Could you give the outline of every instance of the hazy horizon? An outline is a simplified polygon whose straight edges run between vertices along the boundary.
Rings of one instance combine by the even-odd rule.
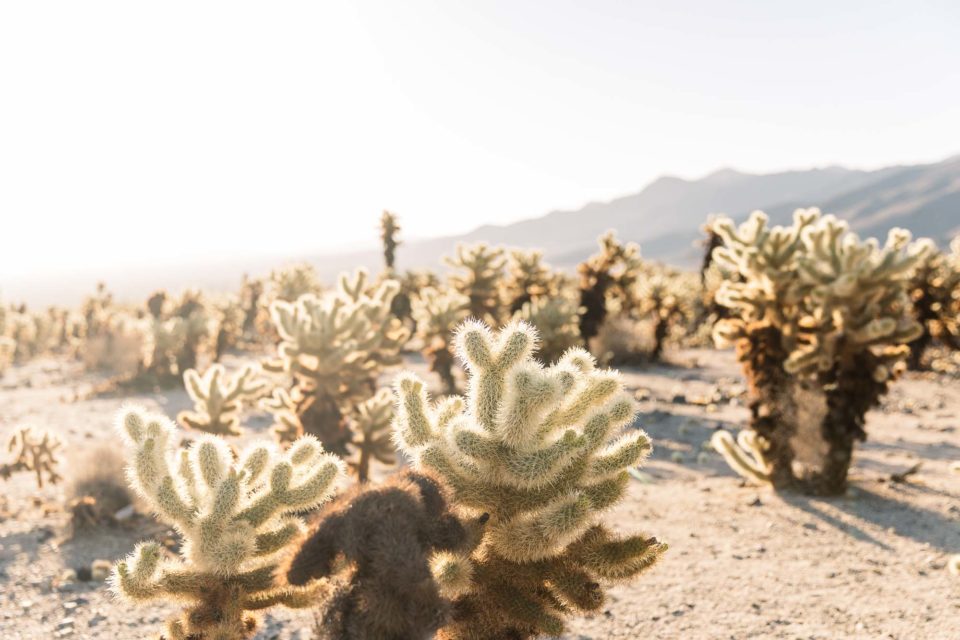
[[[633,193],[663,174],[695,179],[724,167],[759,174],[835,165],[856,169],[935,162],[959,152],[947,134],[960,117],[960,8],[946,2],[787,6],[758,2],[710,2],[561,4],[496,2],[468,5],[421,1],[401,6],[386,2],[290,3],[267,11],[246,3],[203,4],[172,2],[156,8],[119,2],[21,4],[0,6],[0,79],[8,94],[0,106],[0,206],[8,243],[0,255],[0,278],[217,260],[245,256],[301,255],[374,246],[380,210],[397,211],[407,239],[463,233],[483,224],[502,224]]]

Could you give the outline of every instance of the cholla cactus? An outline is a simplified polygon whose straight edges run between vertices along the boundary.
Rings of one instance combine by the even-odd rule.
[[[906,287],[914,269],[931,247],[928,241],[911,243],[909,233],[895,228],[882,249],[874,240],[862,241],[841,222],[812,209],[797,211],[792,227],[767,229],[765,216],[756,213],[737,231],[727,218],[716,221],[725,246],[717,250],[714,257],[740,276],[741,282],[725,281],[717,300],[735,311],[736,317],[719,322],[715,332],[720,342],[735,341],[753,390],[751,425],[767,448],[763,453],[770,465],[772,481],[777,487],[793,483],[791,438],[796,430],[796,409],[793,397],[795,380],[812,380],[823,392],[828,407],[820,432],[829,449],[820,472],[811,478],[814,491],[834,494],[844,489],[854,440],[864,438],[864,417],[902,367],[908,350],[905,344],[917,336],[920,328],[911,316]]]
[[[521,310],[525,304],[544,297],[557,295],[560,284],[560,279],[543,261],[543,252],[536,250],[531,251],[511,250],[507,270],[507,276],[504,282],[504,298],[507,302],[508,312],[513,314]]]
[[[393,397],[389,389],[381,389],[377,394],[357,406],[352,416],[353,430],[355,435],[350,447],[355,453],[355,459],[348,463],[355,473],[358,481],[362,483],[368,480],[371,461],[375,460],[383,464],[392,465],[396,463],[396,452],[391,437],[391,424],[393,417]]]
[[[430,366],[431,371],[438,375],[443,386],[444,393],[449,394],[457,393],[456,382],[453,371],[455,359],[451,349],[450,338],[453,328],[468,316],[469,310],[469,298],[453,290],[439,290],[432,288],[425,288],[413,303],[413,315],[417,328],[417,333],[423,344],[423,354]]]
[[[400,243],[397,237],[401,229],[399,224],[397,215],[388,211],[383,211],[380,221],[381,240],[382,242],[385,267],[388,272],[393,272],[395,264],[396,250]]]
[[[338,455],[346,455],[348,443],[353,439],[348,418],[352,411],[375,390],[377,377],[385,367],[399,362],[401,349],[410,334],[390,312],[390,304],[398,289],[396,281],[386,280],[371,294],[365,293],[366,273],[360,270],[352,281],[345,275],[341,276],[338,290],[321,298],[308,294],[300,297],[296,303],[276,302],[271,306],[272,317],[282,340],[279,346],[279,358],[264,365],[268,370],[289,372],[297,383],[290,395],[297,408],[297,415],[306,432],[317,436],[329,450]]]
[[[185,450],[175,447],[176,427],[162,416],[147,414],[136,408],[123,410],[119,416],[119,428],[129,453],[128,475],[130,482],[163,520],[175,526],[185,540],[179,559],[167,559],[158,542],[140,543],[131,555],[115,565],[111,583],[116,594],[134,603],[158,599],[182,601],[187,604],[183,614],[167,623],[166,640],[243,640],[255,637],[258,625],[256,612],[278,605],[299,608],[311,606],[326,585],[319,581],[303,588],[277,584],[276,575],[288,545],[303,533],[304,523],[292,514],[317,507],[329,498],[335,481],[343,472],[343,462],[324,452],[319,442],[308,436],[297,441],[282,455],[269,444],[252,443],[235,459],[228,445],[218,436],[204,435]]]
[[[821,425],[821,435],[830,448],[821,471],[814,480],[816,491],[823,493],[838,493],[845,490],[854,441],[866,438],[864,427],[866,411],[878,404],[890,384],[905,367],[910,342],[923,332],[913,316],[908,294],[908,287],[915,268],[932,248],[930,240],[911,241],[910,233],[901,229],[892,229],[883,248],[873,239],[862,241],[848,230],[847,224],[827,215],[804,234],[804,253],[799,262],[799,286],[803,312],[798,321],[798,344],[783,366],[789,374],[815,379],[825,394],[828,409]]]
[[[214,364],[202,375],[194,369],[188,369],[184,374],[184,383],[188,393],[195,403],[195,410],[181,412],[176,419],[186,427],[213,434],[239,436],[244,432],[240,427],[240,412],[243,401],[257,397],[264,390],[266,382],[255,380],[259,372],[259,366],[247,365],[234,376],[227,379],[223,365]]]
[[[391,477],[381,484],[358,485],[324,508],[313,529],[291,561],[286,575],[291,584],[306,584],[310,580],[336,576],[334,593],[322,606],[321,637],[333,640],[367,640],[378,639],[429,640],[450,616],[450,603],[439,591],[431,572],[431,563],[448,553],[468,553],[476,547],[486,516],[462,520],[452,509],[445,488],[431,475],[406,470]]]
[[[59,463],[57,452],[62,444],[48,433],[43,433],[39,440],[32,437],[31,430],[28,426],[18,430],[11,438],[8,444],[8,452],[17,452],[11,462],[0,464],[0,478],[8,479],[15,473],[25,471],[34,473],[38,489],[43,489],[45,478],[50,484],[55,484],[62,479],[56,468]]]
[[[296,412],[296,406],[287,390],[282,388],[275,388],[270,397],[261,399],[260,407],[274,415],[274,425],[270,428],[281,445],[287,445],[296,440],[304,434],[303,426]]]
[[[503,248],[493,248],[484,243],[469,246],[461,244],[457,246],[455,258],[444,257],[444,261],[450,266],[465,273],[451,274],[450,281],[451,286],[469,299],[469,313],[474,318],[495,324],[500,320],[502,307],[501,294],[501,283],[505,262]]]
[[[653,348],[650,356],[652,360],[657,361],[661,359],[666,340],[693,317],[694,302],[700,292],[695,275],[679,273],[665,270],[651,271],[637,286],[635,295],[638,300],[638,312],[643,316],[651,317],[653,321]]]
[[[771,483],[780,489],[795,484],[793,469],[794,452],[791,440],[796,432],[795,380],[784,371],[784,365],[795,344],[795,322],[800,310],[795,290],[799,258],[803,251],[802,232],[819,218],[818,210],[796,210],[793,226],[768,228],[766,215],[756,211],[738,229],[730,218],[717,218],[712,226],[723,240],[723,246],[714,250],[714,260],[729,278],[723,281],[716,297],[717,303],[731,309],[732,317],[721,320],[714,327],[714,338],[719,346],[735,344],[738,359],[742,362],[750,389],[749,406],[751,413],[750,428],[765,445],[764,458],[769,463]]]
[[[302,296],[308,294],[319,295],[322,288],[320,281],[313,266],[307,263],[300,263],[290,265],[271,272],[269,281],[270,293],[270,299],[275,301],[294,302]]]
[[[925,351],[934,341],[938,341],[954,349],[960,349],[960,235],[951,243],[951,251],[947,253],[931,251],[918,266],[911,281],[910,296],[913,304],[914,316],[923,329],[922,334],[910,343],[910,355],[908,364],[911,369],[919,369]]]
[[[564,628],[564,617],[575,611],[599,611],[605,599],[601,583],[630,579],[654,563],[667,548],[655,539],[640,535],[618,538],[599,522],[599,514],[623,498],[629,482],[628,469],[640,463],[651,450],[649,439],[641,430],[620,431],[634,420],[635,406],[616,372],[596,369],[591,355],[573,348],[555,365],[545,368],[531,357],[537,341],[536,331],[524,323],[512,323],[495,335],[478,322],[468,322],[457,331],[457,352],[469,368],[468,398],[453,397],[431,406],[422,382],[410,374],[397,380],[398,414],[395,424],[397,444],[413,458],[415,466],[435,472],[451,489],[455,504],[469,512],[490,514],[483,538],[474,554],[448,554],[435,559],[434,573],[442,592],[455,600],[454,620],[441,630],[440,637],[450,639],[530,638],[541,634],[560,635]]]
[[[743,477],[752,480],[758,484],[766,484],[771,482],[772,467],[766,457],[768,446],[756,432],[751,430],[741,430],[735,440],[729,432],[723,430],[715,431],[711,439],[711,444],[715,450],[721,454],[730,466],[734,470]]]
[[[615,299],[623,312],[629,312],[633,305],[631,293],[639,276],[641,263],[639,247],[633,243],[622,244],[616,238],[614,232],[610,231],[599,238],[600,252],[592,256],[578,266],[581,314],[580,319],[580,334],[587,343],[597,336],[608,312],[608,303],[611,298]]]
[[[547,364],[555,362],[572,347],[580,346],[582,342],[579,331],[578,318],[578,308],[574,301],[559,296],[538,299],[525,303],[514,318],[528,323],[537,329],[540,338],[538,357]]]

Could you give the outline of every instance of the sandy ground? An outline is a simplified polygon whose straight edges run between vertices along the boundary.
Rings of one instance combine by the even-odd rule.
[[[960,552],[960,476],[950,473],[950,463],[960,459],[960,381],[946,377],[912,374],[897,384],[880,409],[869,414],[869,441],[858,449],[848,495],[834,500],[778,494],[744,485],[705,444],[715,428],[744,425],[747,413],[737,396],[742,390],[738,367],[728,352],[686,351],[670,354],[675,365],[628,371],[627,381],[642,400],[639,424],[652,435],[656,449],[651,461],[631,487],[630,498],[609,514],[610,521],[623,531],[643,530],[671,544],[665,560],[634,583],[613,588],[603,614],[573,621],[565,640],[596,638],[732,639],[749,638],[849,638],[960,639],[960,580],[944,569],[949,554]],[[165,606],[132,607],[114,600],[103,583],[77,581],[69,573],[98,559],[113,560],[129,552],[138,539],[165,532],[145,519],[135,520],[127,528],[71,537],[62,486],[36,491],[29,477],[19,476],[2,485],[0,496],[0,639],[73,638],[141,639],[152,636],[172,609]],[[5,439],[18,424],[52,429],[67,445],[66,477],[77,454],[96,442],[113,442],[112,416],[124,402],[135,401],[172,415],[191,404],[183,391],[71,401],[75,391],[96,380],[63,360],[40,360],[12,370],[0,382],[0,433]],[[312,613],[281,611],[269,617],[260,638],[310,639]],[[904,483],[891,482],[890,476],[922,461],[921,469]],[[254,433],[267,428],[267,417],[253,413],[247,421]]]

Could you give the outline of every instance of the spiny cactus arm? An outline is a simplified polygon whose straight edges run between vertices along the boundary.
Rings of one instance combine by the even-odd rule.
[[[591,501],[585,496],[573,494],[557,498],[536,510],[522,514],[505,521],[492,522],[489,526],[489,540],[491,545],[501,557],[514,562],[525,562],[534,561],[554,555],[581,535],[589,525],[593,511]]]
[[[474,586],[473,579],[473,564],[468,554],[445,551],[438,551],[431,556],[430,568],[441,594],[448,599],[453,600],[473,590]]]
[[[330,583],[325,580],[315,580],[303,586],[284,586],[245,595],[240,602],[241,606],[244,610],[261,610],[280,605],[290,608],[307,608],[316,606],[317,602],[326,599],[332,590]]]
[[[724,458],[733,470],[743,477],[761,484],[769,484],[771,480],[769,465],[764,460],[759,438],[753,431],[742,430],[736,441],[730,433],[724,430],[720,430],[715,432],[711,438],[711,444]]]
[[[641,535],[634,535],[620,538],[613,535],[602,525],[594,525],[578,540],[568,548],[566,555],[570,562],[587,570],[601,579],[612,581],[620,581],[628,579],[650,567],[666,552],[669,546],[654,538]]]
[[[344,464],[339,458],[324,453],[318,440],[310,436],[303,436],[290,447],[269,471],[269,484],[252,500],[250,505],[236,515],[234,521],[245,521],[257,528],[274,516],[314,507],[329,498],[333,490],[333,483],[344,472]]]
[[[288,391],[281,387],[275,388],[270,397],[261,399],[260,404],[261,408],[268,411],[273,415],[275,422],[271,429],[281,444],[291,443],[304,434],[303,424],[296,412],[296,407]]]
[[[144,601],[162,597],[167,593],[156,578],[157,571],[161,561],[163,551],[160,545],[153,542],[138,544],[133,552],[114,566],[111,576],[111,587],[114,593],[132,601]]]

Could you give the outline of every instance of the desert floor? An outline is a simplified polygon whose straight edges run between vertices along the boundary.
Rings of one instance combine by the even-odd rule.
[[[949,555],[960,552],[960,477],[949,468],[960,456],[960,380],[943,376],[911,374],[896,384],[880,409],[868,415],[869,440],[858,449],[848,494],[836,500],[779,494],[743,484],[705,444],[716,427],[737,428],[746,422],[739,369],[729,352],[690,350],[670,353],[673,365],[629,370],[625,377],[642,402],[638,424],[654,438],[655,454],[632,485],[630,497],[608,516],[623,531],[643,530],[671,544],[662,562],[632,584],[614,587],[602,615],[573,621],[566,639],[607,638],[731,639],[752,638],[868,638],[935,639],[960,638],[960,580],[944,568]],[[143,639],[158,631],[172,606],[133,607],[112,598],[104,582],[76,580],[70,573],[99,559],[113,560],[128,553],[139,538],[166,533],[147,517],[135,517],[122,528],[72,536],[64,505],[72,465],[96,443],[117,444],[111,425],[118,407],[131,400],[172,415],[192,404],[182,390],[123,397],[74,398],[97,379],[66,360],[47,359],[10,370],[0,382],[0,435],[6,437],[20,424],[52,429],[65,443],[64,484],[37,492],[30,476],[15,476],[0,487],[0,639],[69,638]],[[260,638],[311,639],[312,613],[281,611],[269,617]],[[251,414],[246,422],[254,433],[267,429],[266,415]],[[900,483],[890,477],[919,463],[919,471]]]

